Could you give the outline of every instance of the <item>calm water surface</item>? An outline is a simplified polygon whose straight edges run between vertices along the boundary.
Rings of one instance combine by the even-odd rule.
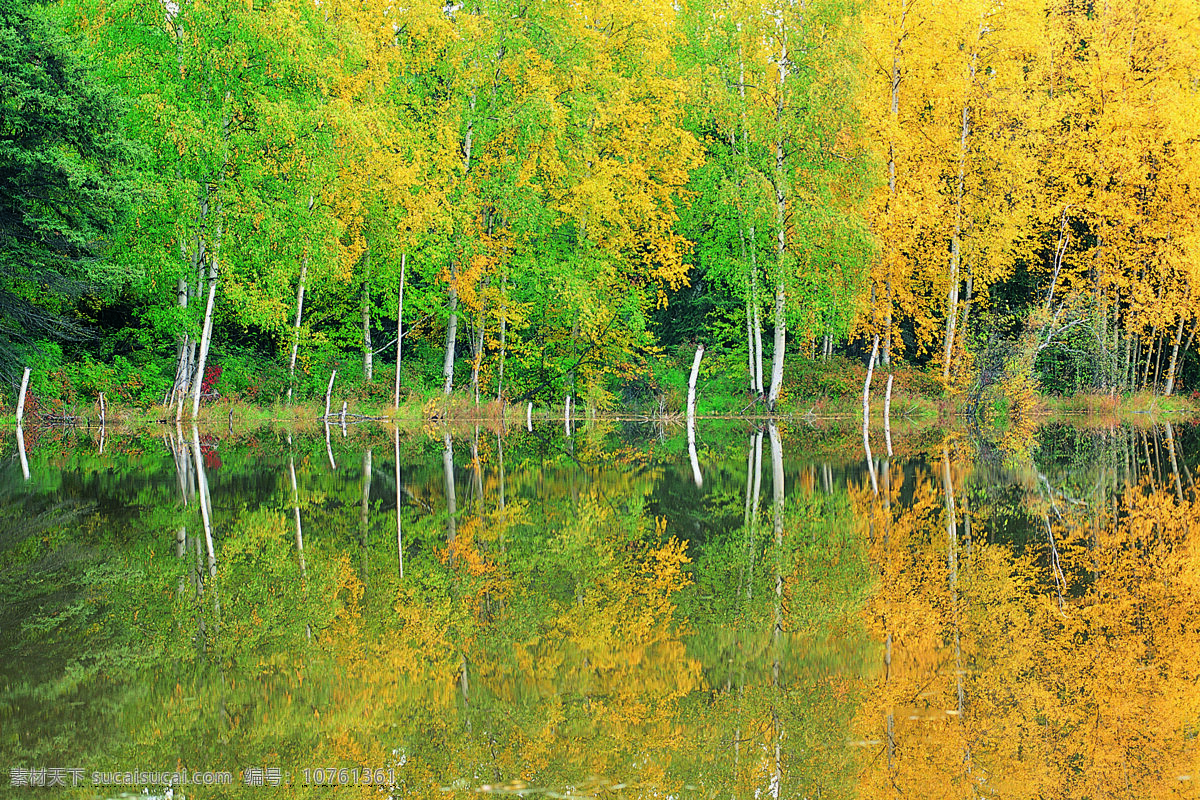
[[[269,429],[229,436],[182,430],[130,435],[25,430],[23,459],[9,429],[0,457],[0,797],[163,796],[160,772],[230,784],[175,786],[174,797],[475,797],[484,794],[560,797],[963,797],[1194,797],[1200,772],[1200,525],[1194,476],[1200,439],[1193,428],[1042,429],[1031,442],[983,443],[962,433],[873,446],[870,462],[853,431],[702,426],[694,460],[682,431],[639,426],[499,432],[481,427],[405,434],[378,427],[307,438]]]

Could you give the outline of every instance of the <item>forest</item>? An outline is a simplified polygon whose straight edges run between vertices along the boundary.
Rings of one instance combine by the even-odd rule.
[[[1200,379],[1197,191],[1200,186],[1200,4],[1194,0],[860,0],[450,0],[399,5],[373,0],[0,0],[0,363],[8,410],[27,366],[33,402],[90,403],[102,391],[114,402],[195,414],[204,395],[264,404],[320,399],[335,370],[342,390],[382,406],[454,393],[477,402],[577,402],[600,412],[673,398],[700,343],[708,389],[769,411],[805,391],[795,376],[817,365],[836,377],[849,361],[919,371],[936,390],[959,396],[994,384],[1008,391],[1174,394]]]

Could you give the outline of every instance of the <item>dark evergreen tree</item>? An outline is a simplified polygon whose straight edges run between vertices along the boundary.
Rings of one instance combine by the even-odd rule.
[[[77,338],[86,332],[69,314],[73,300],[104,282],[99,267],[106,239],[119,216],[125,194],[120,168],[131,150],[120,129],[121,104],[113,91],[92,78],[75,44],[47,21],[41,7],[18,0],[0,0],[0,372],[11,374],[23,350],[37,339]]]

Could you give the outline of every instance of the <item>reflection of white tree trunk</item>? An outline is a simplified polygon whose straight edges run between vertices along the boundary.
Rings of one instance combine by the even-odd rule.
[[[400,437],[398,426],[394,432],[395,444],[395,473],[396,495],[397,537],[397,545],[399,576],[402,580],[404,576],[404,559],[402,517],[402,488],[400,470]]]
[[[332,469],[336,471],[337,467],[332,451],[330,432],[330,426],[327,420],[324,424],[325,440],[327,448],[327,455]]]
[[[771,448],[773,486],[772,491],[773,501],[772,508],[775,558],[775,587],[774,620],[772,631],[772,687],[774,692],[771,711],[774,746],[774,763],[771,781],[771,793],[774,798],[779,798],[782,781],[782,761],[781,742],[783,734],[779,708],[781,690],[783,606],[782,600],[783,586],[782,544],[784,529],[783,515],[784,511],[784,476],[781,441],[777,428],[772,419],[768,426]]]
[[[216,579],[216,563],[214,545],[212,535],[212,525],[211,502],[206,473],[204,467],[197,426],[192,425],[192,447],[197,479],[199,500],[204,531],[208,563],[209,577]]]
[[[890,411],[893,380],[894,375],[888,374],[885,396],[884,415],[884,426],[886,447],[886,451],[889,458],[892,457],[893,453],[890,424]]]
[[[23,428],[19,422],[16,428],[16,438],[23,479],[28,482],[31,478],[25,446]]]
[[[454,558],[454,547],[456,539],[456,512],[457,514],[453,454],[453,438],[448,430],[443,433],[444,448],[443,453],[443,464],[445,493],[447,513],[447,541],[450,563],[453,564]]]
[[[961,725],[965,708],[965,687],[963,675],[960,612],[959,606],[958,579],[959,570],[958,559],[958,535],[956,502],[948,448],[944,445],[942,450],[943,462],[943,480],[947,520],[946,526],[948,541],[947,562],[948,568],[954,631],[956,704],[955,714]],[[964,744],[964,761],[970,773],[971,755],[969,745]]]
[[[368,586],[368,540],[370,497],[370,492],[372,477],[372,465],[373,451],[369,448],[363,453],[363,465],[360,520],[360,548],[362,560],[362,577],[364,588]]]
[[[294,454],[290,452],[291,442],[290,434],[288,438],[289,452],[289,467],[292,495],[292,500],[295,529],[295,541],[302,578],[306,578],[306,564],[304,552],[303,537],[299,504],[298,485],[295,467]]]
[[[744,510],[743,525],[749,525],[750,521],[753,483],[754,449],[755,435],[751,434],[748,445],[746,479],[745,499]]]
[[[1173,428],[1170,422],[1165,423],[1166,439],[1174,480],[1177,502],[1183,503],[1183,494],[1178,462],[1176,454],[1175,438],[1173,434]]]

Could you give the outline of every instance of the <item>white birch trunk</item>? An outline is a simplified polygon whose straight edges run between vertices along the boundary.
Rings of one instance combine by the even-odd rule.
[[[507,303],[506,305],[506,299],[502,299],[502,304],[500,316],[499,343],[500,348],[499,353],[499,357],[496,400],[500,402],[503,398],[503,386],[506,352]],[[502,294],[505,288],[502,285]]]
[[[701,343],[697,348],[694,359],[689,380],[689,385],[687,405],[687,434],[690,459],[695,483],[697,487],[702,487],[703,481],[695,446],[695,390],[699,369],[704,353],[704,347]]]
[[[289,385],[287,399],[289,405],[293,397],[293,388],[296,362],[297,360],[304,296],[306,288],[306,281],[309,262],[309,246],[306,233],[305,249],[303,254],[297,290],[296,307],[293,330],[293,340],[289,362]],[[308,208],[310,219],[315,203],[315,197],[311,194],[308,199]]]
[[[457,327],[458,319],[457,314],[458,298],[453,267],[451,267],[451,281],[449,287],[449,300],[450,316],[448,321],[446,337],[446,347],[443,368],[443,395],[448,396],[453,389],[454,369],[454,357],[456,345]]]
[[[1181,346],[1184,321],[1182,317],[1180,318],[1174,340],[1172,352],[1169,363],[1166,383],[1164,391],[1164,396],[1170,396],[1174,389],[1178,359]]]
[[[869,400],[870,386],[876,361],[878,355],[879,335],[875,334],[872,350],[869,361],[867,374],[864,382],[863,397],[863,421],[862,430],[864,451],[874,495],[878,495],[878,481],[869,442]]]
[[[971,128],[971,95],[976,77],[978,40],[971,56],[966,93],[962,110],[957,173],[954,198],[954,222],[949,270],[949,288],[947,297],[946,326],[944,341],[943,380],[949,380],[952,363],[958,308],[962,239],[965,222],[964,204],[965,178]],[[982,38],[985,24],[981,21],[978,37]]]
[[[333,384],[336,377],[337,371],[333,370],[331,373],[327,386],[327,391],[325,397],[325,408],[323,416],[324,419],[328,419],[330,412],[331,393]]]
[[[771,382],[767,405],[769,411],[774,412],[781,386],[783,373],[783,363],[786,339],[785,303],[786,299],[784,284],[780,280],[776,291],[775,314],[774,348],[772,360]]]
[[[775,325],[771,383],[767,406],[769,411],[774,412],[782,382],[784,352],[786,341],[785,302],[785,275],[787,248],[786,215],[785,160],[784,142],[781,131],[775,143],[775,181],[778,271],[776,282]],[[788,46],[786,30],[783,24],[783,14],[781,9],[776,19],[780,48],[778,60],[778,91],[774,122],[781,126],[784,106],[784,92],[788,69]]]
[[[192,401],[192,419],[196,418],[198,414],[202,384],[208,354],[210,349],[218,271],[218,255],[214,252],[210,260],[208,294],[199,352],[195,369],[192,379],[191,395]]]
[[[397,308],[397,321],[396,370],[394,388],[394,407],[399,410],[401,379],[402,357],[402,345],[403,331],[402,324],[406,261],[406,250],[402,254],[402,258]]]
[[[893,380],[893,375],[889,374],[886,388],[884,412],[884,425],[887,454],[889,458],[893,456],[893,452],[890,429],[890,408]]]
[[[23,374],[18,399],[16,411],[16,421],[19,426],[22,423],[24,412],[25,401],[29,378],[32,370],[28,367],[24,367]]]
[[[368,242],[364,256],[364,278],[362,286],[362,300],[361,307],[363,336],[362,340],[363,354],[363,370],[364,378],[369,384],[373,379],[373,356],[370,315],[370,246]]]
[[[689,421],[695,418],[695,391],[699,368],[704,354],[704,348],[703,344],[698,344],[695,354],[689,380],[686,414]]]

